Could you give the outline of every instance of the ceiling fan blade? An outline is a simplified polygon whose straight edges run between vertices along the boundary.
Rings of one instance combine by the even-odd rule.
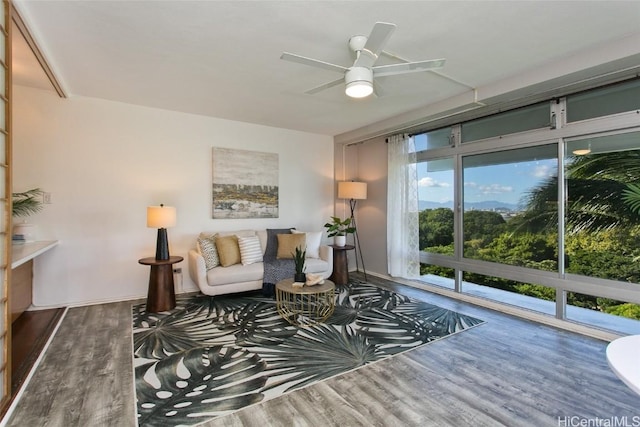
[[[438,59],[434,60],[429,60],[388,65],[372,67],[374,77],[389,76],[391,75],[402,74],[432,70],[434,69],[443,67],[446,59]]]
[[[368,68],[372,67],[375,62],[382,51],[388,40],[396,28],[395,24],[381,22],[377,22],[374,26],[363,48],[353,66],[360,67],[364,67]]]
[[[313,95],[314,94],[326,89],[336,86],[340,84],[344,84],[344,78],[341,78],[321,85],[306,91],[305,94]]]
[[[286,52],[284,52],[279,59],[281,59],[306,65],[324,69],[335,72],[344,73],[347,71],[347,68],[341,66],[318,60]]]

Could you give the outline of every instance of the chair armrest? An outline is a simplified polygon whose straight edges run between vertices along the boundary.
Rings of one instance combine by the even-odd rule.
[[[200,289],[205,289],[208,287],[207,276],[207,272],[205,263],[204,259],[200,253],[193,249],[191,249],[188,254],[189,275],[192,281],[197,284]]]
[[[328,278],[333,272],[333,248],[329,246],[324,245],[320,245],[319,252],[320,258],[328,263],[328,268],[326,278]]]

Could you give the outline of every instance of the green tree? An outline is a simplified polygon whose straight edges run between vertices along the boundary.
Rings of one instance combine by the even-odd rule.
[[[565,243],[565,258],[567,271],[571,273],[594,277],[631,282],[640,284],[640,265],[633,260],[640,255],[640,233],[637,227],[619,227],[615,229],[595,232],[581,232],[567,236]]]
[[[501,233],[505,228],[506,223],[504,219],[499,213],[490,211],[470,210],[472,211],[465,211],[463,220],[464,242],[468,241],[478,239],[488,243]]]
[[[553,265],[546,268],[552,267],[556,268],[557,250],[556,242],[552,235],[525,233],[518,234],[508,233],[503,233],[491,242],[485,249],[478,250],[482,260],[498,262],[507,264],[538,268],[540,263],[544,261],[551,261]]]
[[[464,212],[463,222],[464,244],[464,253],[465,257],[479,259],[483,259],[479,252],[488,245],[506,229],[506,221],[498,212],[473,210]]]
[[[640,305],[637,304],[627,303],[617,305],[605,308],[605,312],[615,315],[633,319],[640,320]]]
[[[582,231],[594,232],[638,224],[638,216],[633,211],[629,203],[625,203],[629,188],[627,184],[640,183],[640,150],[628,150],[624,151],[574,157],[566,166],[566,182],[567,194],[565,226],[567,233],[576,233]],[[558,220],[558,176],[550,177],[543,185],[534,188],[527,196],[525,202],[527,207],[524,219],[520,224],[523,228],[542,230],[543,229],[552,230],[557,228]]]
[[[425,248],[435,246],[448,245],[453,243],[454,221],[454,215],[452,210],[447,208],[438,208],[434,209],[425,209],[419,213],[420,248]]]

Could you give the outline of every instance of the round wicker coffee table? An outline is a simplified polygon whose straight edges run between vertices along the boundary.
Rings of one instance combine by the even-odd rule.
[[[293,287],[294,279],[286,279],[277,283],[275,288],[277,309],[280,315],[293,325],[302,326],[310,325],[325,321],[333,312],[335,308],[335,285],[332,281],[325,279],[324,283],[312,286]]]

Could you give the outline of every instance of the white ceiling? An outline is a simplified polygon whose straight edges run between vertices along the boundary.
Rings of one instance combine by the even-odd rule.
[[[13,1],[68,96],[85,96],[334,136],[363,127],[480,88],[518,77],[577,55],[640,34],[640,1],[217,1],[48,1],[17,0]],[[378,80],[384,90],[384,96],[355,100],[347,98],[341,85],[315,95],[303,94],[307,90],[340,77],[332,72],[280,60],[283,50],[345,66],[353,62],[347,47],[349,36],[369,33],[375,21],[394,22],[398,27],[385,49],[409,60],[447,58],[446,66],[439,71],[455,81],[429,72],[383,77]],[[14,38],[14,83],[42,88],[43,74],[32,76],[37,63],[21,52],[19,36]]]

